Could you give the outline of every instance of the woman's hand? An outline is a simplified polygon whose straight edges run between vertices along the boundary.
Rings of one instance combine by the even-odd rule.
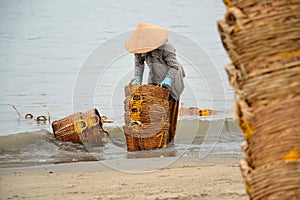
[[[134,78],[138,79],[140,84],[142,83],[142,77],[140,76],[135,76]],[[138,83],[135,79],[132,83],[133,85],[137,85]]]
[[[161,88],[163,86],[171,87],[172,81],[169,77],[165,77],[165,78],[160,84]]]

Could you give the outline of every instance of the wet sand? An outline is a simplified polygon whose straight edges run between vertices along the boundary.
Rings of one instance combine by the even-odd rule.
[[[99,162],[81,162],[65,164],[57,164],[44,166],[21,168],[0,169],[0,191],[1,195],[0,199],[89,199],[184,199],[188,200],[193,199],[220,199],[224,200],[231,199],[249,199],[246,194],[238,163],[240,159],[240,155],[210,155],[200,160],[196,155],[191,155],[182,157],[172,164],[161,169],[154,168],[156,162],[164,161],[171,158],[154,158],[130,159],[110,161],[109,166],[120,166],[128,172],[113,169],[104,165]]]

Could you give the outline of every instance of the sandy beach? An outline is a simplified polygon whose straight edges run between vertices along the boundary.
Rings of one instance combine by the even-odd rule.
[[[244,189],[243,181],[240,172],[238,163],[240,159],[240,155],[210,155],[203,159],[200,159],[195,156],[190,156],[182,157],[171,165],[161,169],[152,170],[152,172],[148,172],[138,171],[139,162],[143,161],[144,166],[158,161],[153,158],[133,159],[128,159],[114,162],[120,165],[125,166],[136,166],[136,173],[118,171],[110,168],[98,162],[80,162],[68,164],[58,164],[34,167],[18,168],[0,169],[0,183],[1,199],[158,199],[220,199],[224,200],[229,199],[248,199]]]

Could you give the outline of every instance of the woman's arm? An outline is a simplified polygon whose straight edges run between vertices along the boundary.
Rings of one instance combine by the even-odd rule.
[[[145,57],[141,55],[143,54],[135,54],[135,64],[134,75],[137,76],[141,77],[141,79],[142,79],[144,71],[144,65],[145,67],[144,61],[145,63]]]
[[[174,79],[174,78],[177,74],[181,73],[180,70],[182,68],[180,63],[178,61],[176,57],[175,48],[171,45],[167,43],[166,45],[165,43],[163,50],[164,50],[163,55],[164,59],[166,63],[170,68],[166,76],[172,79]]]

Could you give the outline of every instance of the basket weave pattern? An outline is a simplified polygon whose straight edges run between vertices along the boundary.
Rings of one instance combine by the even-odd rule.
[[[224,19],[218,20],[218,28],[222,42],[232,62],[226,68],[230,83],[234,89],[235,95],[235,117],[238,121],[246,140],[242,145],[244,160],[241,161],[240,166],[245,183],[246,190],[251,199],[297,199],[300,195],[300,117],[300,16],[300,0],[223,0],[227,8]]]
[[[143,150],[147,150],[166,147],[169,141],[169,120],[170,116],[169,111],[169,104],[168,100],[169,96],[169,90],[155,85],[146,85],[148,84],[140,85],[132,85],[131,83],[125,87],[125,94],[124,107],[125,111],[124,118],[125,121],[124,132],[126,140],[127,148],[130,151]]]
[[[58,120],[52,122],[52,128],[55,136],[57,140],[63,141],[67,141],[77,143],[86,143],[101,144],[101,139],[106,133],[102,126],[103,124],[99,112],[95,109],[91,109],[84,113],[80,112],[73,114],[62,119]]]

